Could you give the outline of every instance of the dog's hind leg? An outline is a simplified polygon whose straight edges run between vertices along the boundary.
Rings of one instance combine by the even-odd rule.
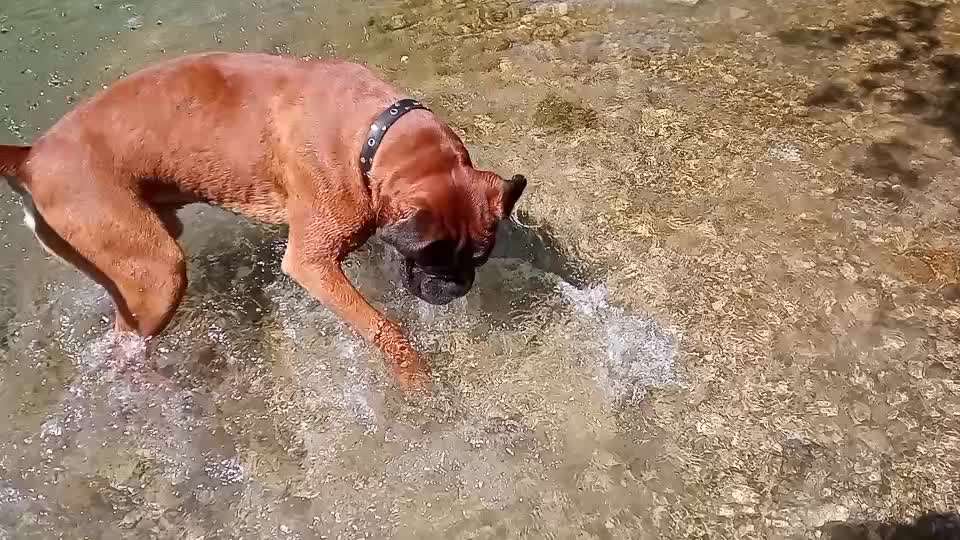
[[[31,215],[35,234],[48,249],[83,272],[107,289],[116,307],[115,329],[122,332],[133,332],[145,337],[156,335],[168,325],[182,298],[187,284],[185,260],[182,251],[163,220],[134,190],[117,182],[98,180],[79,180],[72,185],[68,196],[64,196],[62,184],[50,179],[32,178],[31,186],[52,186],[47,189],[33,189],[31,194],[34,211]]]

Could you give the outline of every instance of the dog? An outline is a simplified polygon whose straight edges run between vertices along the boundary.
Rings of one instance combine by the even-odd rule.
[[[281,270],[380,349],[404,389],[427,388],[430,380],[428,366],[398,326],[369,304],[342,272],[341,262],[376,233],[400,255],[399,277],[411,293],[430,304],[443,305],[469,293],[477,269],[487,261],[495,245],[498,224],[509,217],[528,182],[521,174],[507,178],[474,167],[463,141],[437,115],[360,64],[339,60],[314,60],[264,54],[213,52],[181,56],[155,64],[122,78],[67,113],[30,146],[0,146],[0,173],[22,197],[26,223],[47,251],[79,269],[106,289],[116,307],[115,331],[149,338],[162,332],[172,319],[187,286],[185,257],[177,240],[184,228],[176,212],[187,204],[206,202],[263,223],[288,225],[288,241]]]

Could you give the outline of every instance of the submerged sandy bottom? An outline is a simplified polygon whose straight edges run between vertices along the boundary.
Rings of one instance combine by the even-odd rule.
[[[284,240],[265,235],[257,252],[242,240],[231,251],[197,255],[191,260],[197,283],[172,331],[153,344],[156,367],[138,364],[138,343],[124,343],[131,363],[118,374],[108,351],[116,345],[104,334],[109,305],[97,286],[75,281],[50,292],[49,315],[27,322],[11,341],[3,379],[21,381],[4,395],[22,403],[41,389],[51,389],[17,424],[29,436],[0,443],[6,471],[20,473],[6,480],[0,523],[12,531],[46,533],[74,529],[93,535],[107,518],[118,528],[155,532],[175,525],[197,536],[219,530],[270,537],[317,535],[416,537],[518,531],[576,530],[596,525],[598,507],[627,509],[644,490],[624,462],[640,456],[626,444],[630,432],[617,425],[617,409],[639,403],[649,390],[676,383],[676,336],[648,316],[611,305],[602,286],[578,288],[519,259],[494,259],[479,277],[474,294],[443,309],[424,305],[392,285],[376,246],[348,261],[349,275],[370,298],[407,324],[421,348],[430,352],[437,370],[438,389],[427,401],[409,400],[396,391],[375,352],[277,270]],[[51,369],[65,374],[55,382],[37,372],[36,363],[52,345],[61,352]],[[88,332],[74,333],[77,320],[96,320]]]

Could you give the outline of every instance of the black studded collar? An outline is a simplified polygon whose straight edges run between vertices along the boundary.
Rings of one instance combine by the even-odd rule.
[[[401,117],[410,111],[419,109],[430,110],[417,100],[407,98],[399,100],[383,111],[376,119],[371,126],[367,137],[360,152],[359,163],[364,180],[369,180],[369,173],[373,165],[374,157],[388,129]]]

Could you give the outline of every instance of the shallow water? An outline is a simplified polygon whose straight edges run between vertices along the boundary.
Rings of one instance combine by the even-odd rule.
[[[93,537],[98,535],[275,538],[473,536],[582,528],[606,495],[581,495],[581,482],[612,484],[601,493],[622,497],[629,494],[605,449],[617,438],[614,407],[642,399],[647,389],[674,382],[675,337],[651,318],[611,305],[602,285],[588,286],[569,273],[577,288],[550,271],[563,271],[564,261],[534,233],[519,227],[505,235],[497,257],[480,275],[473,295],[444,309],[413,301],[384,271],[382,249],[375,245],[347,261],[348,274],[368,297],[406,325],[420,348],[429,353],[441,381],[437,396],[426,402],[405,402],[392,386],[377,354],[278,270],[284,246],[283,232],[261,229],[214,210],[187,209],[189,229],[183,241],[190,251],[191,292],[171,330],[158,340],[155,363],[118,374],[108,360],[109,301],[97,286],[44,258],[16,222],[17,207],[8,196],[5,233],[5,339],[0,406],[9,419],[0,448],[4,499],[0,500],[0,531],[11,537]],[[324,53],[358,48],[374,56],[363,10],[273,2],[238,10],[230,4],[160,8],[130,4],[60,6],[62,18],[36,7],[9,14],[5,61],[6,93],[10,131],[26,136],[55,119],[72,100],[150,60],[179,51],[212,48]]]
[[[118,373],[108,361],[111,306],[101,288],[45,256],[22,225],[19,205],[5,188],[0,199],[0,416],[0,538],[807,538],[832,520],[904,518],[924,509],[955,510],[960,504],[957,423],[960,413],[956,298],[950,296],[960,279],[955,248],[958,192],[951,187],[956,153],[948,113],[955,86],[916,66],[884,73],[875,92],[849,90],[879,72],[869,63],[912,46],[904,41],[935,32],[945,53],[958,45],[952,4],[930,29],[883,35],[881,15],[923,23],[926,11],[879,2],[765,4],[703,1],[695,9],[660,1],[543,3],[503,1],[307,2],[42,2],[0,7],[0,101],[4,143],[30,139],[95,89],[154,60],[189,51],[221,49],[343,56],[371,63],[451,120],[482,165],[532,177],[517,223],[504,228],[498,250],[468,297],[443,308],[426,306],[403,292],[387,269],[389,254],[375,241],[347,260],[347,272],[365,295],[405,326],[435,368],[438,391],[427,400],[408,400],[394,388],[378,354],[279,271],[284,231],[251,224],[216,209],[192,207],[183,211],[191,283],[188,296],[150,362]],[[905,87],[929,100],[928,113],[906,111]]]

